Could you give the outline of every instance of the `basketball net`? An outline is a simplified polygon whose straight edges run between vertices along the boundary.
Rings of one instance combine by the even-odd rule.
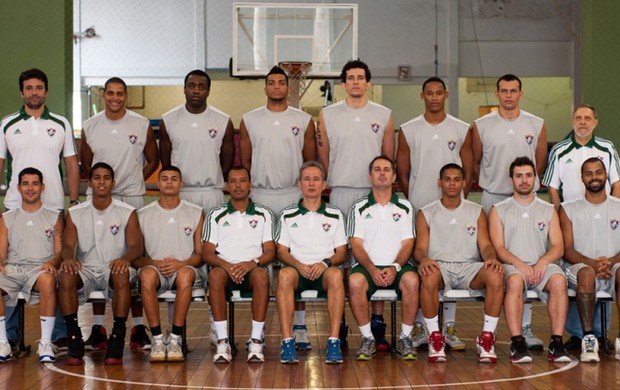
[[[306,78],[308,73],[312,67],[312,62],[294,61],[290,61],[288,62],[281,62],[278,64],[287,74],[289,78],[289,88],[288,101],[289,105],[297,108],[301,108],[301,99],[305,94],[312,81],[312,79],[308,84]]]

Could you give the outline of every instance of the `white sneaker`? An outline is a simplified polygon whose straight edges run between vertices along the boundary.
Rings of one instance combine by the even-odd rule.
[[[599,362],[600,360],[598,353],[599,349],[598,341],[593,334],[589,334],[584,336],[582,340],[580,362]]]
[[[522,335],[525,340],[526,348],[530,350],[544,350],[544,345],[541,339],[534,335],[532,331],[531,324],[527,324],[529,325],[522,326]]]
[[[160,334],[152,337],[151,345],[150,358],[150,362],[162,362],[166,360],[165,344],[164,343],[163,335]]]
[[[615,341],[615,358],[616,360],[620,360],[620,337],[617,337]]]
[[[169,361],[185,361],[185,356],[182,349],[182,336],[170,335],[167,346],[166,345],[167,359]]]
[[[210,306],[209,308],[210,328],[210,342],[213,347],[217,347],[218,342],[218,338],[216,329],[215,325],[215,321]]]
[[[53,363],[56,361],[55,354],[55,348],[51,341],[40,341],[39,343],[37,352],[39,356],[40,363]]]
[[[0,363],[3,363],[12,359],[13,356],[11,347],[8,341],[6,341],[0,340]]]
[[[217,346],[217,350],[213,357],[214,363],[229,363],[232,359],[231,348],[228,339],[223,339],[218,341]]]
[[[426,333],[424,324],[417,322],[414,323],[414,327],[411,338],[412,336],[413,347],[415,348],[419,348],[424,345],[428,345],[428,338]]]
[[[263,350],[264,344],[261,342],[257,340],[252,340],[252,341],[248,346],[248,354],[247,361],[250,362],[264,362],[264,355]]]
[[[293,325],[293,334],[292,334],[295,344],[295,349],[302,351],[311,350],[312,348],[311,343],[308,337],[306,325]]]
[[[457,351],[465,351],[466,347],[465,343],[457,336],[456,331],[456,324],[453,322],[448,322],[444,328],[442,332],[445,338],[445,342],[446,346],[452,350]]]

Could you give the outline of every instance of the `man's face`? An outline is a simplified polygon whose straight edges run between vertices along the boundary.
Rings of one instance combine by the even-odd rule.
[[[186,102],[190,107],[197,108],[201,108],[205,106],[207,98],[209,95],[209,90],[207,84],[207,78],[201,75],[197,75],[192,74],[188,78],[187,82],[184,88],[184,91]]]
[[[38,202],[44,189],[44,185],[40,180],[38,175],[34,174],[24,174],[21,180],[18,184],[18,190],[21,195],[23,203],[30,204],[34,204]]]
[[[587,142],[592,136],[592,134],[598,123],[598,121],[595,117],[594,113],[591,109],[586,107],[578,108],[574,113],[572,122],[575,135],[579,139]]]
[[[497,92],[496,90],[496,95],[499,101],[499,105],[506,110],[512,110],[518,108],[520,99],[523,95],[522,91],[520,90],[518,80],[508,81],[503,80],[499,82],[499,88]]]
[[[125,103],[127,98],[127,94],[125,90],[123,85],[119,83],[109,83],[107,87],[104,91],[104,99],[106,111],[110,113],[121,113],[125,108]]]
[[[237,201],[242,201],[248,199],[251,187],[252,186],[251,181],[246,171],[242,169],[236,169],[230,171],[228,178],[228,188],[231,198]]]
[[[355,98],[360,98],[364,96],[370,86],[370,82],[367,82],[366,79],[365,70],[361,68],[353,68],[346,71],[346,80],[342,84],[348,96]]]
[[[159,175],[158,183],[158,187],[160,191],[160,194],[164,195],[173,196],[178,195],[183,184],[180,173],[176,171],[168,170],[166,171],[161,171]]]
[[[317,167],[310,166],[304,169],[301,173],[299,181],[299,187],[302,193],[304,198],[315,199],[321,196],[323,191],[326,186],[321,170]]]
[[[34,78],[30,79],[24,80],[21,95],[25,106],[31,109],[35,110],[41,108],[45,103],[47,95],[47,91],[45,89],[45,85],[43,81]]]
[[[92,189],[94,196],[103,197],[111,197],[112,190],[114,187],[115,183],[109,170],[102,168],[96,168],[92,173],[92,177],[90,180],[89,184]]]
[[[268,76],[267,81],[265,88],[265,93],[270,101],[276,102],[280,102],[286,99],[288,95],[288,87],[285,75],[279,74],[273,74]]]
[[[460,197],[462,191],[465,186],[465,181],[462,174],[458,169],[451,168],[445,170],[442,175],[442,177],[438,180],[438,184],[441,189],[442,195],[451,198],[455,198]]]
[[[528,195],[533,192],[536,176],[532,167],[528,165],[520,166],[514,167],[512,179],[513,187],[515,193],[522,195]]]
[[[425,107],[425,111],[429,113],[440,113],[444,111],[445,107],[445,101],[448,97],[448,93],[440,82],[430,82],[425,86],[424,91],[420,95],[424,101]]]
[[[370,182],[373,189],[386,189],[391,188],[396,178],[396,174],[392,168],[392,164],[387,160],[382,159],[378,159],[373,163],[369,177]]]
[[[604,164],[601,162],[593,162],[585,164],[582,174],[582,181],[587,191],[591,193],[599,193],[605,190],[605,187],[607,179],[607,175]]]

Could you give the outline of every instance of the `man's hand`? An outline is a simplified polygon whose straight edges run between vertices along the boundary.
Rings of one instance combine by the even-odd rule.
[[[390,266],[381,270],[381,274],[383,278],[384,283],[386,284],[382,287],[385,287],[390,286],[394,281],[397,275],[396,267]]]
[[[379,287],[387,287],[387,284],[385,284],[384,275],[381,270],[374,266],[373,266],[371,270],[368,270],[369,273],[374,284]],[[389,267],[392,268],[394,267]]]
[[[82,263],[75,259],[66,259],[68,260],[63,260],[61,264],[60,265],[60,270],[67,273],[77,275],[79,270],[82,268]]]
[[[41,265],[41,266],[39,269],[46,272],[53,274],[51,275],[56,275],[57,273],[56,267],[53,265],[51,261],[48,261]]]
[[[533,271],[533,280],[532,285],[538,285],[543,279],[545,271],[548,265],[539,261],[532,267]]]
[[[128,268],[130,267],[130,262],[126,260],[119,258],[110,262],[109,266],[112,274],[121,274],[127,272],[128,272]]]
[[[167,257],[157,262],[157,267],[163,276],[168,277],[172,276],[176,272],[185,265],[185,262],[171,257]]]
[[[502,264],[496,259],[495,258],[491,258],[484,261],[484,268],[488,271],[500,273],[503,273],[504,271]]]
[[[612,269],[612,264],[610,260],[606,257],[599,257],[597,262],[597,266],[595,270],[597,279],[598,278],[604,279],[608,279],[611,278],[612,274],[611,267]]]
[[[536,285],[534,282],[535,278],[534,277],[534,271],[532,267],[521,261],[517,264],[515,264],[515,267],[520,271],[521,271],[525,278],[527,283],[532,285]]]
[[[2,274],[6,273],[5,268],[3,264],[0,264],[0,273],[4,273]]]
[[[256,263],[252,260],[248,260],[235,264],[230,267],[230,271],[229,273],[234,283],[239,284],[243,282],[246,274],[250,272],[257,267]]]
[[[319,263],[315,263],[308,266],[308,279],[313,281],[319,279],[322,274],[324,273],[327,268],[326,264],[322,262],[317,262]]]
[[[419,273],[423,276],[427,276],[430,275],[435,272],[439,272],[440,271],[440,267],[438,263],[434,260],[430,258],[425,256],[420,262],[420,266],[418,268]]]

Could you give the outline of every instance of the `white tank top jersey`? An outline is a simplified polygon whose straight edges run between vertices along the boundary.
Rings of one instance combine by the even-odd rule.
[[[60,212],[46,207],[42,207],[33,213],[26,212],[21,208],[14,209],[3,213],[2,218],[7,229],[9,246],[6,264],[23,266],[34,265],[40,265],[50,259],[54,254],[54,228],[58,220]]]

